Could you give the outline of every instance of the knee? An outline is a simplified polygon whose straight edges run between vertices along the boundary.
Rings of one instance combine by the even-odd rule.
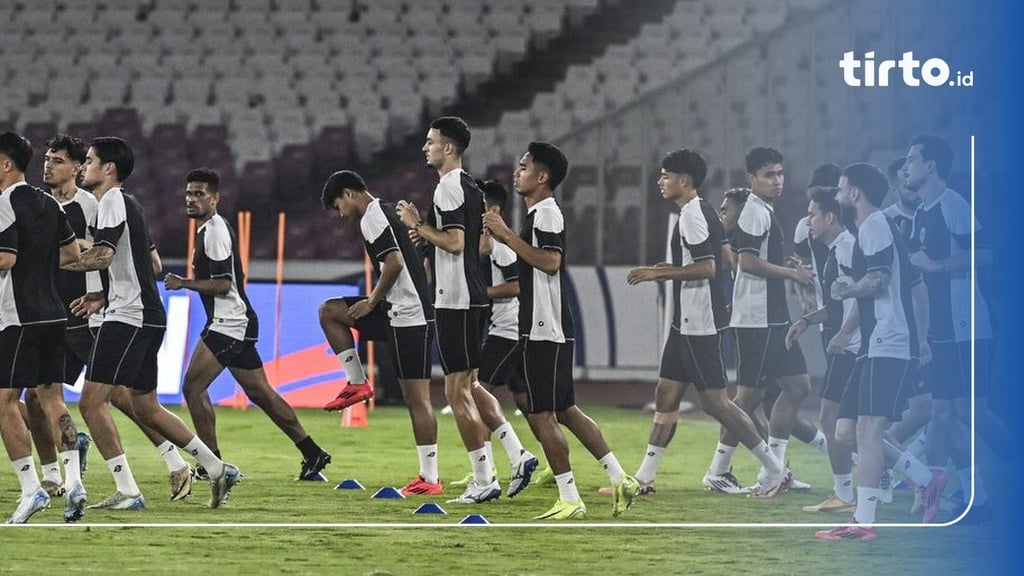
[[[841,422],[836,426],[835,433],[835,440],[846,447],[851,449],[855,448],[857,443],[856,434],[856,426],[851,422]]]
[[[338,324],[344,324],[343,316],[344,305],[341,301],[332,299],[326,301],[321,304],[318,310],[319,318],[321,325],[329,324],[333,323]]]

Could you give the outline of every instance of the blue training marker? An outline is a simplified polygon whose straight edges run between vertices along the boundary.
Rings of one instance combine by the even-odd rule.
[[[365,490],[364,486],[356,479],[346,479],[341,482],[335,486],[335,490]]]
[[[414,514],[436,514],[447,515],[446,511],[437,504],[435,503],[424,503],[417,508],[414,512]]]
[[[381,487],[377,492],[373,494],[372,498],[377,499],[403,499],[405,498],[398,489],[391,487]]]
[[[463,518],[459,523],[461,525],[489,525],[490,523],[485,517],[479,514],[470,514]]]

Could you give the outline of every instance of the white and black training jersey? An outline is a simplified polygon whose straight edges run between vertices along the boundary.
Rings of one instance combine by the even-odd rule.
[[[574,340],[573,318],[569,305],[565,274],[565,234],[563,213],[554,198],[550,197],[539,202],[529,209],[523,222],[520,237],[527,243],[537,248],[562,252],[561,264],[556,274],[550,275],[527,264],[523,259],[519,259],[520,304],[519,315],[520,337],[535,341],[546,341],[560,343]]]
[[[479,240],[482,233],[483,196],[472,177],[459,168],[442,176],[433,194],[433,223],[438,230],[460,229],[464,231],[464,250],[459,254],[452,254],[435,246],[433,259],[435,290],[434,306],[439,309],[467,310],[471,307],[486,307],[489,303],[479,264]]]
[[[955,191],[947,188],[942,195],[930,204],[919,206],[914,219],[913,237],[911,243],[912,250],[922,250],[931,260],[938,261],[961,256],[971,249],[971,232],[975,233],[975,247],[986,248],[988,244],[980,224],[971,220],[970,204]],[[969,269],[955,272],[922,272],[928,290],[930,309],[930,337],[935,342],[963,342],[971,340],[971,298],[972,276]],[[975,338],[980,339],[992,338],[993,332],[987,303],[979,287],[975,281],[974,308]]]
[[[192,264],[196,280],[227,279],[232,283],[229,292],[224,295],[199,294],[207,316],[207,323],[204,329],[222,334],[236,340],[257,341],[259,336],[258,318],[245,293],[245,278],[238,249],[237,237],[227,220],[215,213],[209,220],[198,228]]]
[[[77,239],[83,239],[93,242],[98,206],[96,198],[89,192],[79,188],[71,199],[60,203],[65,212],[67,220]],[[58,290],[67,310],[72,301],[89,292],[99,292],[103,290],[99,271],[79,272],[63,270],[59,270],[57,278]],[[80,329],[88,326],[93,323],[92,319],[88,320],[69,314],[67,329]]]
[[[854,277],[853,255],[858,240],[847,230],[843,230],[828,247],[828,251],[820,284],[825,300],[825,306],[828,311],[826,320],[823,324],[825,332],[829,338],[835,336],[852,313],[856,302],[852,299],[837,301],[831,298],[831,287],[834,282],[841,278],[852,282]],[[855,331],[850,338],[845,350],[850,353],[855,354],[859,351],[861,340],[859,331]]]
[[[421,326],[434,319],[422,256],[409,239],[406,229],[399,219],[394,204],[381,202],[378,198],[369,204],[359,224],[365,247],[379,273],[387,265],[385,261],[388,254],[395,251],[399,251],[404,261],[404,267],[398,278],[385,297],[389,306],[388,315],[390,325],[394,327]]]
[[[732,304],[731,326],[743,328],[759,328],[786,325],[790,322],[785,290],[785,281],[780,278],[764,278],[747,272],[740,268],[735,275]],[[739,216],[733,246],[734,251],[738,253],[747,252],[771,264],[783,267],[783,240],[781,228],[772,207],[755,194],[750,194]]]
[[[8,327],[60,323],[64,323],[67,318],[64,305],[57,288],[57,276],[60,248],[75,241],[75,236],[67,222],[64,212],[52,196],[22,181],[0,192],[0,251],[15,255],[17,259],[12,269],[0,271],[0,331]]]
[[[898,201],[883,210],[884,215],[892,221],[909,250],[911,246],[910,241],[913,233],[914,219],[914,212],[905,212]]]
[[[724,293],[719,281],[720,277],[717,273],[712,279],[688,280],[672,280],[673,329],[683,335],[714,335],[719,330],[727,326],[729,322]],[[682,267],[704,260],[714,260],[717,271],[721,266],[722,225],[714,209],[701,198],[695,197],[680,208],[676,232],[671,243],[671,264],[676,267]]]
[[[885,357],[906,360],[918,357],[919,353],[911,292],[916,275],[909,262],[907,251],[892,222],[880,211],[876,210],[863,221],[858,229],[857,242],[853,255],[853,279],[858,281],[871,271],[878,270],[888,272],[890,277],[888,285],[882,293],[857,299],[862,343],[860,354],[873,358]]]
[[[808,222],[809,217],[805,216],[799,220],[794,233],[794,253],[805,260],[809,260],[817,278],[823,278],[825,265],[829,251],[827,246],[811,237]],[[827,298],[828,299],[820,284],[816,282],[813,286],[817,308],[825,307]]]
[[[520,335],[518,326],[519,320],[519,301],[517,297],[494,299],[491,306],[490,325],[487,334],[511,340],[518,340]],[[488,259],[491,278],[491,286],[496,286],[506,283],[518,281],[519,277],[518,257],[514,251],[503,243],[494,240],[492,251]]]
[[[108,246],[114,250],[113,258],[108,268],[109,286],[107,290],[107,305],[103,321],[115,321],[135,326],[165,327],[166,322],[165,310],[157,289],[150,254],[152,243],[149,237],[145,216],[141,205],[134,196],[125,192],[120,188],[111,188],[99,199],[95,240],[95,246]]]

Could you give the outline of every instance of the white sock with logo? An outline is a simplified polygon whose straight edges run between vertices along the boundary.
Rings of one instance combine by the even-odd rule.
[[[180,470],[188,465],[178,452],[177,448],[169,441],[165,440],[163,443],[156,447],[158,451],[164,460],[169,472],[174,472]]]
[[[723,444],[722,442],[718,442],[714,456],[710,465],[709,471],[711,475],[721,476],[729,472],[731,468],[731,460],[736,447]]]
[[[65,488],[70,489],[76,484],[81,482],[80,454],[76,448],[68,451],[61,452],[59,455],[64,467],[64,476],[65,474],[64,484]]]
[[[422,476],[425,482],[436,484],[439,480],[437,453],[438,447],[436,443],[431,445],[421,445],[417,446],[417,450],[419,461],[420,476]]]
[[[475,483],[479,486],[486,486],[491,483],[493,476],[493,467],[488,455],[485,447],[467,452],[471,462]]]
[[[785,455],[789,440],[775,437],[769,435],[768,443],[769,447],[775,456],[785,465]]]
[[[610,452],[599,460],[599,464],[604,468],[613,486],[621,482],[625,473],[613,452]]]
[[[43,472],[43,480],[47,480],[54,483],[54,484],[61,485],[62,481],[59,462],[55,461],[53,462],[40,464]]]
[[[190,442],[183,447],[184,450],[196,459],[202,467],[206,469],[209,476],[212,480],[220,478],[224,471],[224,463],[195,435]]]
[[[852,483],[852,474],[834,474],[834,494],[845,503],[851,503],[854,499],[854,491]]]
[[[362,365],[357,352],[353,347],[337,354],[337,358],[344,368],[349,383],[357,385],[361,384],[365,384],[367,379]]]
[[[881,498],[881,489],[857,486],[857,503],[854,518],[857,524],[868,526],[874,524],[875,520],[877,505]]]
[[[554,476],[558,488],[560,500],[572,503],[579,502],[581,499],[576,485],[574,479],[571,469],[569,472]]]
[[[516,464],[524,451],[523,446],[515,431],[509,422],[506,421],[494,431],[506,453],[511,464]]]
[[[12,465],[17,475],[20,484],[22,496],[27,496],[32,494],[41,488],[32,455],[12,461]]]
[[[140,494],[140,491],[133,476],[125,454],[121,454],[106,461],[107,466],[110,470],[114,480],[117,491],[127,496],[135,496]]]
[[[660,462],[664,455],[667,448],[648,444],[643,460],[635,476],[638,481],[644,484],[649,484],[655,479]]]

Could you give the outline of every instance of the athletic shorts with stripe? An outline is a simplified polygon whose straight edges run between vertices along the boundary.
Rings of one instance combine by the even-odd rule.
[[[88,326],[83,325],[65,331],[65,365],[62,383],[74,384],[87,366],[95,338],[94,330]]]
[[[39,324],[24,326],[9,326],[0,332],[0,389],[19,389],[32,388],[42,384],[58,382],[64,375],[64,334],[66,330],[64,321],[51,324]]]
[[[858,359],[856,367],[840,405],[840,418],[855,418],[861,416],[883,417],[892,422],[900,421],[906,401],[912,389],[916,361],[882,357]],[[849,415],[856,404],[855,416]]]
[[[573,378],[573,365],[574,341],[562,343],[522,339],[523,362],[529,413],[533,414],[552,411],[559,412],[566,410],[575,404]]]
[[[480,364],[481,341],[480,334],[480,315],[486,312],[484,308],[472,308],[461,310],[435,308],[435,317],[439,354],[444,374],[451,374],[479,368]]]
[[[735,328],[737,344],[738,368],[738,385],[761,388],[766,386],[769,381],[781,377],[807,374],[806,363],[798,341],[788,350],[785,345],[785,337],[789,328],[788,324],[763,328]]]
[[[387,342],[391,351],[391,359],[399,378],[404,380],[421,379],[429,379],[431,375],[431,347],[433,343],[433,328],[428,324],[406,327],[391,327],[388,313],[390,306],[385,302],[377,306],[371,313],[357,321],[355,326],[362,340]],[[342,298],[348,307],[355,303],[366,298],[362,296]]]
[[[720,335],[682,335],[676,329],[671,329],[663,349],[659,373],[660,378],[693,385],[700,391],[712,389],[723,389],[727,386],[720,344],[721,340]]]
[[[827,366],[821,393],[821,397],[836,403],[840,403],[856,363],[856,355],[846,352],[839,354],[826,354]]]
[[[256,348],[256,341],[250,340],[238,340],[217,332],[206,329],[201,336],[203,342],[223,367],[247,370],[256,370],[263,367],[263,362]]]
[[[165,332],[165,328],[148,326],[135,327],[125,323],[108,320],[102,324],[98,330],[87,369],[86,380],[102,384],[124,386],[140,392],[147,393],[156,390],[158,382],[158,354]]]
[[[496,386],[507,385],[512,393],[521,393],[526,392],[523,371],[523,358],[519,341],[507,339],[492,335],[488,335],[482,346],[480,366],[477,379],[480,383]]]

